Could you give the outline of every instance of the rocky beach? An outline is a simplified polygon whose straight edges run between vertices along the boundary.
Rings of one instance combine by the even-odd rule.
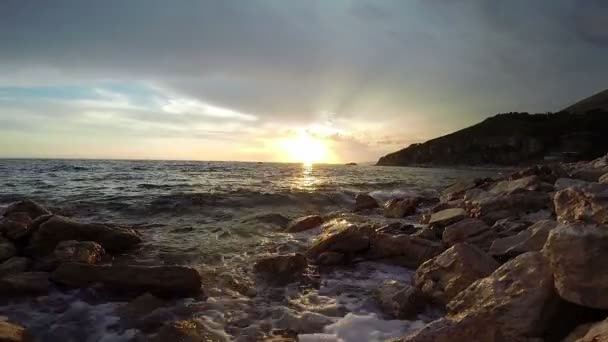
[[[82,221],[29,199],[12,202],[3,209],[0,227],[3,236],[0,245],[0,310],[7,320],[0,321],[0,341],[384,341],[600,341],[608,337],[604,320],[608,314],[608,301],[603,294],[608,282],[603,261],[607,244],[605,226],[608,222],[608,155],[589,162],[535,166],[493,178],[464,178],[441,191],[371,191],[351,193],[352,199],[329,211],[330,203],[319,206],[317,213],[289,218],[279,212],[260,213],[238,218],[247,225],[272,231],[274,241],[266,241],[228,262],[188,262],[149,257],[155,249],[154,235],[143,224]],[[194,236],[182,230],[190,240]]]

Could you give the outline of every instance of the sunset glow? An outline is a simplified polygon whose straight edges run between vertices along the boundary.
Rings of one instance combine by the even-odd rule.
[[[296,136],[281,141],[280,145],[287,161],[292,162],[301,162],[306,165],[323,162],[332,162],[331,156],[328,146],[322,139],[314,137],[307,133],[304,132]]]

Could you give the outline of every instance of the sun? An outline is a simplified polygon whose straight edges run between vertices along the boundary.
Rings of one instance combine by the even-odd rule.
[[[285,139],[281,144],[288,160],[292,162],[301,162],[306,165],[327,161],[329,154],[328,147],[321,139],[311,136],[307,133],[304,132],[294,137]]]

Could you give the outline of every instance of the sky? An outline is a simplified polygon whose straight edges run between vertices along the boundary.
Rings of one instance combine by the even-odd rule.
[[[608,87],[608,1],[598,0],[305,0],[157,0],[51,1],[1,0],[0,5],[0,157],[171,159],[264,161],[299,161],[297,154],[316,153],[320,162],[373,162],[386,153],[463,128],[497,113],[515,111],[552,112]]]

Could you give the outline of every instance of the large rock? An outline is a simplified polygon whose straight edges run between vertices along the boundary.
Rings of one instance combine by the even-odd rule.
[[[608,172],[606,173],[599,178],[599,183],[604,184],[608,184]]]
[[[425,262],[417,269],[415,277],[415,284],[423,293],[437,302],[445,305],[454,297],[465,289],[475,281],[489,275],[500,266],[500,265],[492,258],[479,249],[471,245],[458,243],[441,254]]]
[[[17,251],[15,245],[11,242],[1,237],[0,238],[0,262],[2,262],[12,257],[16,254]]]
[[[16,213],[23,213],[28,216],[32,221],[42,215],[48,215],[52,213],[49,210],[38,203],[34,201],[30,200],[22,200],[24,201],[17,202],[9,206],[5,211],[4,216],[8,217]]]
[[[317,259],[322,253],[329,252],[335,252],[350,255],[367,250],[370,246],[370,237],[374,232],[373,226],[365,225],[349,225],[345,227],[340,227],[333,229],[329,229],[321,234],[319,236],[308,250],[306,254],[310,259]]]
[[[608,227],[578,224],[563,224],[551,231],[544,247],[543,252],[549,262],[555,278],[555,286],[560,296],[570,302],[591,308],[608,309],[608,269],[605,264],[605,260],[608,260]]]
[[[523,191],[549,191],[553,190],[553,186],[550,184],[542,182],[540,178],[535,175],[529,176],[513,180],[507,180],[501,181],[495,184],[489,191],[496,194],[504,193],[508,194]]]
[[[586,324],[578,327],[561,342],[608,342],[608,320],[604,320],[599,322]]]
[[[95,283],[99,283],[111,289],[127,291],[135,291],[181,295],[191,295],[199,293],[201,289],[201,277],[195,269],[181,266],[155,266],[121,265],[106,266],[75,263],[63,263],[52,273],[51,278],[54,282],[70,287],[87,287]]]
[[[402,218],[414,214],[416,210],[419,201],[415,198],[406,198],[404,199],[392,199],[386,202],[384,206],[384,215],[389,218]]]
[[[117,225],[90,223],[82,223],[63,217],[54,215],[42,223],[32,236],[28,248],[28,252],[38,255],[45,255],[51,253],[55,248],[59,242],[68,240],[87,241],[94,241],[98,243],[107,251],[113,253],[117,253],[124,252],[134,247],[142,241],[140,234],[135,230],[127,227]]]
[[[268,281],[279,283],[287,283],[302,277],[302,275],[306,270],[308,266],[306,258],[303,254],[295,253],[296,254],[269,256],[259,259],[254,265],[254,271]]]
[[[285,230],[287,232],[294,233],[312,229],[317,227],[323,224],[323,218],[317,215],[311,215],[296,219],[290,222]]]
[[[105,251],[102,246],[95,242],[91,241],[81,241],[69,240],[67,241],[63,241],[58,244],[53,253],[55,259],[60,262],[75,262],[80,263],[95,264],[101,261],[101,259],[105,253]]]
[[[542,220],[515,235],[502,238],[495,240],[490,247],[489,254],[501,258],[511,258],[526,252],[536,251],[540,251],[543,247],[551,230],[557,226],[557,222],[553,220]]]
[[[400,340],[404,342],[440,342],[463,341],[488,342],[507,342],[542,341],[541,337],[548,324],[548,319],[552,314],[557,298],[554,292],[551,272],[540,252],[531,252],[523,254],[503,265],[489,276],[475,282],[453,299],[448,305],[448,314],[445,318],[432,322],[422,329]]]
[[[546,165],[538,165],[526,168],[527,169],[520,170],[510,175],[507,179],[510,180],[515,180],[531,176],[536,176],[543,182],[549,183],[553,184],[558,178],[567,177],[568,174],[561,164],[550,164]]]
[[[23,272],[21,273],[15,273],[6,275],[0,278],[0,293],[7,294],[39,294],[46,293],[50,290],[49,274],[46,272]]]
[[[507,194],[499,194],[492,196],[484,196],[477,200],[466,201],[465,206],[472,217],[480,218],[490,224],[492,224],[498,220],[504,218],[509,218],[518,217],[522,215],[533,213],[551,207],[551,202],[549,194],[544,192],[523,190],[518,192]]]
[[[355,212],[365,210],[377,208],[379,207],[379,205],[375,198],[374,198],[368,194],[362,193],[355,195],[355,205],[354,210]]]
[[[424,239],[406,235],[395,235],[379,233],[372,235],[370,242],[370,248],[366,253],[361,255],[361,258],[368,260],[376,260],[393,264],[397,264],[407,267],[415,268],[426,261],[438,255],[444,251],[443,244]]]
[[[9,322],[4,320],[0,320],[0,342],[25,342],[32,341],[31,337],[30,337],[25,328],[19,325],[15,324]]]
[[[451,209],[446,209],[432,214],[428,224],[432,226],[439,227],[444,227],[459,221],[465,218],[467,214],[464,209],[460,208],[449,208]]]
[[[497,232],[489,227],[484,221],[478,219],[470,218],[445,227],[442,237],[443,242],[449,246],[453,245],[460,242],[466,242],[470,244],[475,245],[485,251],[488,250],[494,240],[498,237]]]
[[[442,193],[440,198],[442,202],[447,202],[459,199],[463,197],[467,190],[477,187],[477,181],[468,179],[470,180],[465,180],[457,182],[445,189]]]
[[[555,211],[559,221],[566,222],[580,221],[583,222],[593,222],[601,224],[608,224],[608,184],[589,183],[589,186],[581,186],[571,187],[557,192],[554,197],[554,201]]]
[[[375,296],[378,303],[382,310],[392,318],[403,319],[410,319],[415,318],[420,311],[425,307],[426,301],[422,293],[416,288],[407,284],[403,284],[393,280],[386,280],[375,292]]]
[[[0,233],[9,239],[13,241],[19,240],[25,237],[30,233],[31,229],[31,220],[26,216],[26,220],[20,220],[7,217],[0,218]],[[17,214],[12,216],[20,216],[24,213],[15,213]]]
[[[7,260],[0,264],[0,277],[10,274],[25,272],[28,266],[29,262],[28,258],[23,257],[19,257],[15,256]]]
[[[583,188],[588,186],[592,183],[582,180],[569,178],[560,178],[558,179],[557,179],[554,185],[554,190],[557,191],[563,190],[570,187],[583,187]]]

